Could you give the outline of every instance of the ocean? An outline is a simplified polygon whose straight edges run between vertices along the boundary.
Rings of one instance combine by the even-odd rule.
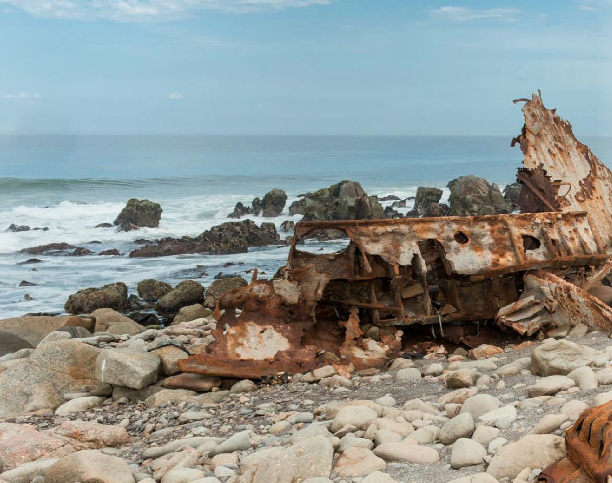
[[[139,280],[155,278],[174,284],[189,278],[208,285],[218,273],[235,273],[249,278],[248,271],[257,266],[262,277],[271,276],[286,261],[287,247],[253,248],[249,253],[223,256],[189,255],[147,259],[131,259],[126,255],[137,246],[134,240],[197,235],[215,225],[225,222],[238,201],[248,204],[273,188],[285,189],[289,198],[284,214],[271,220],[278,226],[288,217],[288,207],[300,194],[325,187],[344,179],[359,180],[368,194],[381,196],[394,195],[404,198],[414,196],[418,186],[445,187],[448,181],[462,175],[475,174],[503,186],[513,181],[522,156],[518,147],[510,148],[511,137],[290,136],[0,136],[0,319],[35,312],[61,313],[67,297],[80,289],[123,280],[133,293]],[[150,199],[162,204],[163,212],[159,228],[120,233],[113,228],[94,228],[101,223],[112,223],[130,197]],[[37,256],[42,262],[35,265],[19,265],[32,256],[18,253],[23,248],[57,242],[88,247],[94,252],[117,247],[122,257],[86,256]],[[601,161],[612,160],[612,138],[584,138]],[[14,233],[5,231],[12,223],[49,229]],[[37,285],[19,287],[24,280]],[[34,300],[24,300],[27,293]]]

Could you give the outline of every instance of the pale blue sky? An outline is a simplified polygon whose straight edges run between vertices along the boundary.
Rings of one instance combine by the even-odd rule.
[[[570,121],[581,135],[612,135],[612,0],[463,1],[433,0],[0,0],[0,133],[336,134],[420,134],[510,135],[518,133],[522,121],[519,108],[510,101],[542,88],[546,103]]]

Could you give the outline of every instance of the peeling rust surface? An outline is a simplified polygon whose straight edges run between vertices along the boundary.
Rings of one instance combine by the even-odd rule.
[[[609,306],[579,287],[553,274],[540,270],[525,274],[524,278],[525,290],[519,300],[501,309],[498,314],[496,320],[499,325],[510,327],[522,335],[530,336],[541,330],[546,331],[560,327],[568,327],[583,324],[592,329],[612,331],[612,311]]]
[[[557,115],[555,110],[545,109],[541,95],[534,95],[525,104],[522,110],[524,114],[525,122],[522,132],[512,143],[518,142],[524,155],[524,168],[520,170],[517,179],[523,186],[519,203],[522,212],[547,211],[586,211],[597,243],[604,248],[612,247],[612,172],[592,153],[588,147],[576,139],[573,133],[571,124]]]
[[[573,426],[566,431],[566,439],[567,457],[545,469],[537,480],[542,483],[608,483],[612,477],[612,401],[601,405],[584,411]]]

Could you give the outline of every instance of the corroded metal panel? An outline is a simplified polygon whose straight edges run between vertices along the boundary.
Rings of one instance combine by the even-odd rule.
[[[604,249],[612,246],[612,173],[591,151],[586,145],[577,140],[573,133],[571,124],[557,115],[555,109],[545,109],[541,95],[534,95],[525,104],[522,110],[524,114],[525,122],[522,132],[512,143],[518,142],[524,155],[523,169],[519,170],[517,180],[523,184],[519,205],[522,212],[547,211],[586,211],[596,240]]]
[[[560,327],[570,327],[579,324],[583,324],[592,329],[604,330],[608,331],[612,330],[612,309],[600,300],[574,284],[570,283],[555,275],[544,271],[540,270],[524,275],[525,289],[519,300],[501,309],[498,314],[496,320],[500,326],[510,327],[521,335],[530,336],[541,330],[546,331]]]
[[[290,260],[293,267],[306,266],[313,263],[313,259],[329,260],[330,256],[306,254],[300,251],[296,242],[314,230],[331,229],[344,231],[362,254],[380,257],[388,263],[398,265],[411,265],[416,257],[422,258],[420,242],[434,239],[443,250],[448,274],[465,275],[492,275],[552,265],[566,261],[570,264],[587,264],[594,260],[598,265],[605,253],[596,243],[586,214],[582,212],[558,213],[554,212],[463,217],[415,218],[369,221],[305,222],[296,224],[294,242],[291,249]],[[351,275],[342,270],[341,274]]]
[[[539,477],[538,482],[545,483],[608,483],[612,478],[612,401],[589,409],[582,413],[576,422],[566,433],[566,439],[567,457],[545,469]]]

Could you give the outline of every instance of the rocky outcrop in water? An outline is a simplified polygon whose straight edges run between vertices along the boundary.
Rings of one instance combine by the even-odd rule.
[[[275,188],[264,195],[263,200],[258,197],[253,200],[250,206],[246,206],[241,202],[237,203],[232,213],[228,215],[229,218],[238,219],[243,216],[250,215],[268,217],[275,217],[281,214],[285,206],[287,199],[287,194],[281,189]]]
[[[250,207],[244,206],[243,202],[238,202],[235,207],[233,212],[228,215],[228,218],[234,219],[238,219],[244,216],[251,214],[253,214],[253,209]]]
[[[54,243],[33,247],[31,247],[20,250],[20,253],[24,253],[34,255],[52,255],[61,254],[69,250],[78,248],[74,246],[67,243],[61,242],[63,243]]]
[[[30,226],[24,225],[20,225],[12,224],[4,231],[11,232],[23,232],[32,230],[37,231],[48,231],[49,229],[48,227],[38,228],[40,227],[32,228]]]
[[[158,228],[161,217],[163,211],[160,204],[147,200],[140,200],[132,198],[128,201],[126,207],[123,209],[114,222],[120,231],[128,231],[135,230],[142,227]]]
[[[327,188],[321,189],[315,192],[306,194],[303,198],[291,204],[289,211],[291,215],[303,215],[303,221],[374,219],[382,219],[386,218],[384,210],[376,197],[367,195],[359,182],[345,180]]]
[[[416,195],[414,205],[414,209],[418,212],[420,216],[425,216],[425,213],[431,210],[430,207],[432,205],[438,205],[442,196],[443,192],[441,189],[433,187],[418,187]]]
[[[490,184],[487,180],[471,175],[468,176],[463,176],[449,182],[448,187],[451,192],[449,199],[450,205],[450,214],[457,216],[469,216],[482,215],[503,214],[509,212],[508,207],[496,183]]]
[[[69,297],[65,304],[65,308],[66,312],[74,314],[90,313],[101,308],[109,308],[122,311],[127,307],[128,288],[122,281],[117,283],[109,284],[99,288],[88,288],[77,292]]]
[[[247,252],[249,247],[257,247],[281,244],[280,238],[273,223],[262,223],[260,227],[250,220],[246,220],[239,222],[227,222],[207,230],[197,237],[169,238],[162,239],[153,244],[135,250],[130,253],[130,257],[155,257],[195,253],[210,254],[220,254],[243,253]]]
[[[518,201],[521,193],[522,185],[519,183],[513,183],[505,186],[503,192],[503,196],[511,212],[521,209],[519,208]]]
[[[264,197],[261,204],[262,212],[262,217],[274,217],[279,216],[282,212],[285,206],[287,199],[287,195],[284,191],[280,189],[275,188],[267,193]]]

